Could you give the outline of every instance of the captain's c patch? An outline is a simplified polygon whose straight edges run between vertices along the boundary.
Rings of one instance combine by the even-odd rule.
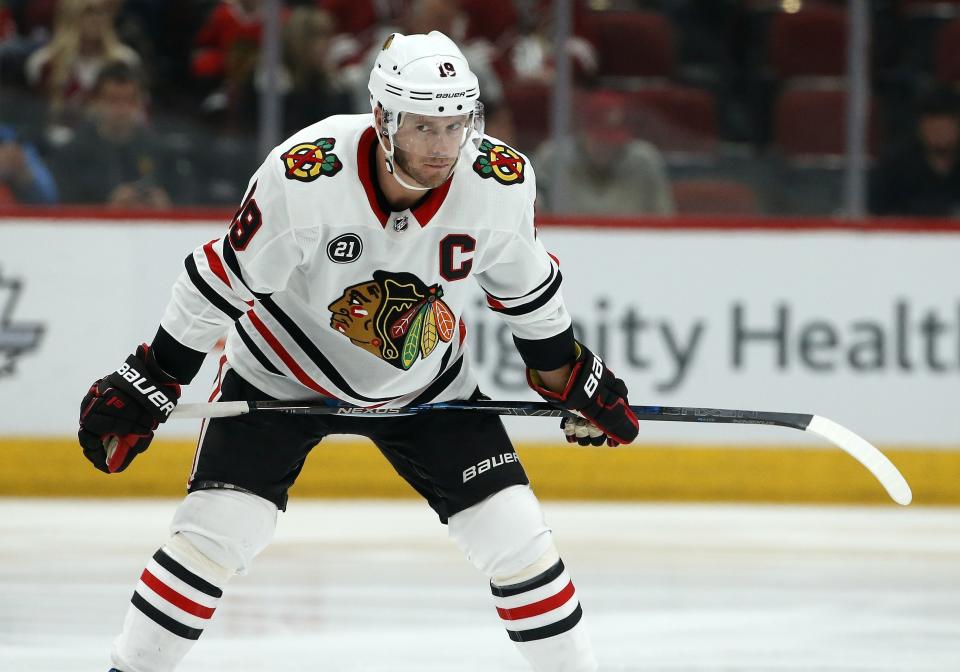
[[[305,182],[311,182],[322,176],[332,176],[336,174],[342,169],[343,165],[336,154],[332,153],[336,140],[332,138],[320,138],[313,142],[299,143],[280,155],[285,167],[285,178]]]

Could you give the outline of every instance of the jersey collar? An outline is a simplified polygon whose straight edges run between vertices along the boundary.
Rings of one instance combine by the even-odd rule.
[[[377,143],[374,127],[367,127],[361,136],[358,148],[358,176],[366,194],[371,210],[384,228],[390,217],[392,210],[378,183],[376,175],[376,151]],[[409,209],[422,228],[426,226],[436,214],[449,192],[453,177],[451,177],[439,187],[430,190],[415,204]]]

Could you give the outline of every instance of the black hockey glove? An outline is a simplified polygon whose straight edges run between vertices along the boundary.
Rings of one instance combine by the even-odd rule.
[[[149,347],[142,343],[118,370],[93,383],[81,403],[79,440],[86,458],[98,469],[107,473],[123,471],[138,454],[146,450],[160,422],[164,422],[173,410],[180,395],[180,386],[174,378],[161,369]]]
[[[601,359],[577,342],[577,357],[565,388],[561,393],[554,392],[543,387],[535,371],[527,368],[527,379],[530,387],[548,401],[562,408],[578,412],[583,418],[564,418],[560,423],[569,443],[577,442],[581,445],[602,445],[605,441],[609,447],[631,442],[637,437],[639,426],[638,419],[627,404],[627,386],[607,368]]]

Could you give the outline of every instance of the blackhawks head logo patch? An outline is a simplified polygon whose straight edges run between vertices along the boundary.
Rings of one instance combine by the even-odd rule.
[[[311,182],[321,176],[334,176],[344,167],[338,157],[332,153],[336,140],[332,138],[320,138],[313,142],[301,143],[292,147],[281,155],[285,168],[285,178],[305,182]]]
[[[485,137],[479,148],[481,153],[474,162],[473,169],[483,178],[492,178],[503,184],[517,184],[524,182],[525,161],[520,154],[510,147],[501,143],[495,144]]]
[[[426,358],[434,351],[439,342],[450,342],[454,334],[456,319],[451,310],[442,299],[443,293],[441,286],[436,284],[429,287],[414,275],[406,272],[392,273],[378,270],[373,272],[373,279],[347,287],[341,297],[327,307],[332,312],[330,326],[350,339],[352,343],[402,370],[407,370],[420,358]]]

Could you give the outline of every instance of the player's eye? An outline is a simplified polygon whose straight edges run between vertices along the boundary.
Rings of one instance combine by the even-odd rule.
[[[462,127],[462,123],[459,122],[448,125],[448,131],[454,132],[459,131]]]

